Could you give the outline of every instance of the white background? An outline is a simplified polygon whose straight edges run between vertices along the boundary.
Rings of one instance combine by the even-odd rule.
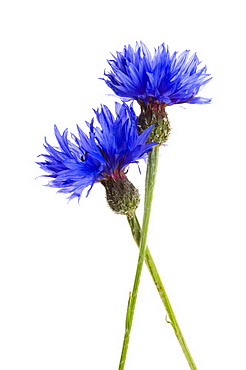
[[[245,282],[245,205],[245,53],[243,40],[245,35],[243,2],[201,1],[113,1],[4,1],[0,12],[1,42],[1,84],[1,212],[0,301],[0,369],[5,370],[40,370],[117,369],[123,337],[126,306],[129,292],[132,288],[138,252],[124,217],[115,215],[107,208],[102,185],[95,185],[88,198],[83,197],[79,206],[75,199],[68,204],[64,196],[45,186],[45,179],[34,179],[43,173],[35,163],[39,154],[44,153],[43,144],[44,135],[55,145],[53,125],[76,132],[76,122],[84,128],[84,121],[93,118],[92,109],[103,103],[113,107],[114,98],[104,82],[98,79],[107,67],[106,58],[126,44],[141,40],[152,50],[164,41],[172,51],[190,49],[206,64],[213,78],[200,95],[213,98],[212,104],[207,106],[170,107],[168,111],[173,130],[168,145],[162,149],[150,227],[149,244],[184,334],[199,370],[246,369],[245,344],[246,317]],[[146,268],[144,268],[125,370],[188,370],[188,366],[170,325],[166,323],[164,309]],[[142,163],[142,176],[133,165],[129,175],[143,195],[144,167]],[[138,213],[141,219],[142,205]]]

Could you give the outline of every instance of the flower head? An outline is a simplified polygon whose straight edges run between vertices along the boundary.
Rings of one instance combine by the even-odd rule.
[[[189,57],[189,51],[187,50],[180,54],[174,52],[171,56],[168,49],[164,43],[156,49],[153,57],[145,44],[141,42],[140,45],[136,43],[135,51],[130,45],[124,47],[123,52],[117,52],[113,59],[107,61],[112,69],[109,73],[104,73],[106,77],[105,82],[115,93],[125,101],[136,100],[142,105],[151,103],[158,104],[164,103],[164,106],[183,103],[198,104],[204,104],[208,103],[212,100],[200,97],[195,97],[202,86],[206,84],[211,78],[209,74],[206,74],[206,66],[200,69],[198,67],[200,63],[196,54]]]
[[[130,163],[137,163],[140,159],[145,157],[147,152],[157,143],[153,143],[145,144],[152,129],[150,126],[146,131],[139,135],[137,129],[137,118],[132,108],[123,103],[123,104],[116,103],[116,118],[105,105],[99,110],[94,111],[99,125],[94,126],[94,118],[90,123],[86,122],[89,128],[89,135],[87,136],[78,125],[78,137],[72,134],[73,141],[68,140],[68,131],[66,130],[61,134],[55,125],[55,135],[59,145],[58,147],[51,146],[46,140],[44,146],[48,153],[42,155],[46,161],[41,162],[37,162],[43,170],[50,174],[44,175],[53,179],[47,185],[51,187],[60,188],[59,192],[70,194],[69,199],[76,197],[80,198],[83,191],[86,187],[90,187],[89,192],[95,182],[102,182],[103,186],[107,180],[115,180],[118,184],[121,179],[126,180],[125,172]]]

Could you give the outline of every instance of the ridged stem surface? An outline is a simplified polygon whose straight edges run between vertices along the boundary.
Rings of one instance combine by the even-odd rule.
[[[172,326],[174,330],[176,336],[178,340],[189,365],[191,370],[197,370],[196,366],[186,343],[176,318],[172,307],[161,279],[154,261],[147,246],[145,256],[145,262],[147,266],[155,284],[168,315],[168,321]],[[140,240],[141,230],[139,222],[137,218],[136,214],[131,218],[128,217],[128,222],[130,226],[133,236],[137,245],[140,246]]]
[[[139,247],[139,255],[133,288],[131,293],[129,297],[126,316],[125,328],[125,332],[121,356],[118,370],[122,370],[124,369],[127,353],[132,325],[135,308],[139,286],[141,274],[145,257],[147,245],[147,237],[150,215],[152,202],[158,162],[159,150],[159,145],[155,145],[151,150],[148,155],[148,161],[146,173],[145,186],[145,191],[144,212],[143,219],[142,230],[140,234]]]

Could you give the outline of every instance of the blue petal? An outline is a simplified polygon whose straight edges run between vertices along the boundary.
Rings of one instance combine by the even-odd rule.
[[[46,140],[44,146],[48,154],[43,154],[43,161],[38,163],[41,169],[48,173],[48,175],[43,175],[52,179],[48,184],[49,187],[59,188],[59,192],[69,194],[69,201],[75,197],[80,198],[84,190],[89,187],[87,197],[95,182],[99,182],[107,176],[111,176],[117,171],[124,171],[130,163],[137,163],[140,159],[145,158],[146,154],[157,143],[145,144],[151,131],[152,126],[139,135],[137,129],[137,118],[132,107],[125,104],[116,103],[115,108],[116,118],[106,105],[102,105],[100,109],[94,111],[98,124],[96,128],[94,124],[93,118],[91,123],[87,123],[89,128],[89,133],[88,137],[78,125],[78,136],[71,134],[73,142],[67,139],[68,132],[65,130],[62,135],[55,125],[55,133],[59,146],[55,147],[51,146]]]
[[[136,43],[135,51],[130,45],[124,47],[123,52],[117,52],[113,60],[108,61],[111,68],[110,72],[105,72],[104,82],[113,90],[116,95],[120,96],[122,100],[143,100],[146,104],[150,102],[152,98],[160,103],[164,102],[168,105],[184,102],[198,93],[201,87],[211,79],[210,75],[206,73],[206,66],[200,69],[198,67],[200,63],[196,54],[189,57],[189,49],[179,54],[175,51],[171,56],[168,49],[163,43],[156,49],[153,57],[144,43],[140,41],[140,45]],[[199,99],[193,99],[188,103],[195,104],[205,104],[211,101],[205,98],[203,100]]]

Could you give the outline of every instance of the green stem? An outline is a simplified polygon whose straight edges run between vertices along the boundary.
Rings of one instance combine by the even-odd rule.
[[[159,145],[155,145],[149,153],[146,175],[145,184],[145,198],[142,231],[140,234],[139,249],[140,249],[138,261],[132,293],[130,294],[128,304],[126,316],[125,332],[122,350],[119,367],[119,370],[123,370],[125,365],[126,357],[130,338],[130,334],[133,320],[134,313],[137,297],[141,274],[147,246],[147,236],[152,202],[158,162],[159,150]]]
[[[166,309],[168,316],[167,322],[171,324],[185,356],[189,365],[191,370],[197,370],[197,368],[192,357],[179,326],[173,310],[165,289],[157,269],[148,247],[147,246],[145,257],[145,262],[153,279],[162,301]],[[139,246],[140,244],[141,229],[136,214],[132,218],[128,217],[128,221],[131,228],[132,234],[134,238],[137,245]]]

